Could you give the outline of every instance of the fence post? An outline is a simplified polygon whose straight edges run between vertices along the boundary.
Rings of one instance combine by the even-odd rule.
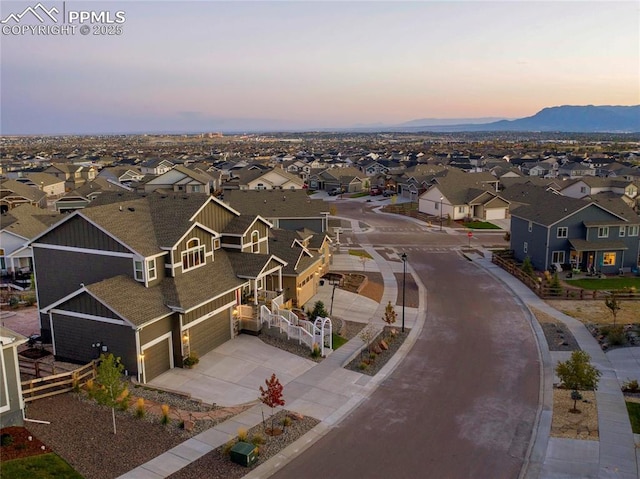
[[[34,366],[34,370],[36,378],[40,378],[41,376],[40,377],[39,361],[35,361]]]

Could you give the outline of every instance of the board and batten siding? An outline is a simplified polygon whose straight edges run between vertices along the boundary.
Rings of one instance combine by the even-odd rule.
[[[77,216],[67,221],[43,236],[36,242],[47,244],[63,246],[72,246],[78,248],[83,248],[123,253],[131,253],[131,251],[111,237],[79,216]]]
[[[215,231],[221,232],[236,215],[230,211],[219,205],[212,202],[210,202],[195,216],[195,222],[198,222]]]
[[[143,345],[148,343],[163,335],[173,331],[174,314],[156,321],[140,329],[139,335],[140,337],[140,344]]]
[[[89,294],[87,293],[82,293],[64,302],[57,308],[95,316],[118,320],[123,320],[110,309],[98,301]]]
[[[81,364],[85,364],[99,357],[100,351],[91,345],[99,342],[107,347],[107,352],[111,353],[120,358],[129,374],[137,374],[137,361],[135,335],[135,330],[125,323],[121,325],[68,316],[61,313],[52,312],[53,332],[55,340],[55,351],[57,359]]]
[[[201,245],[205,245],[205,254],[210,254],[213,247],[211,234],[208,232],[199,228],[195,228],[189,232],[173,251],[174,255],[174,263],[182,265],[182,253],[188,249],[186,245],[190,241],[195,238],[199,239]]]
[[[0,354],[2,355],[0,367],[0,408],[2,411],[0,414],[0,428],[12,426],[21,426],[23,423],[21,404],[21,390],[18,386],[21,379],[16,377],[17,363],[16,347],[11,346],[0,348]]]
[[[228,305],[229,309],[235,302],[235,292],[231,291],[211,301],[184,314],[183,319],[183,325],[187,325],[192,322],[220,308]]]
[[[43,248],[33,247],[34,267],[36,274],[39,307],[43,308],[79,289],[82,284],[90,284],[123,274],[133,277],[133,260],[129,258],[59,250],[51,250]]]

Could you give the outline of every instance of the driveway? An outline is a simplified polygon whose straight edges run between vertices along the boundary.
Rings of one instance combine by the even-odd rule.
[[[259,397],[259,387],[265,385],[266,381],[274,372],[284,386],[317,364],[314,361],[302,358],[266,344],[256,337],[248,335],[241,335],[201,357],[199,364],[192,369],[175,368],[162,374],[148,384],[165,389],[190,394],[192,398],[201,400],[206,403],[222,406],[232,406],[257,401]]]

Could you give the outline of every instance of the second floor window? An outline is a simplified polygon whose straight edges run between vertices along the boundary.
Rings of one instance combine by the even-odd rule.
[[[639,234],[640,226],[634,225],[636,226],[629,226],[628,229],[628,236],[638,236]]]
[[[139,281],[143,282],[144,280],[144,265],[143,261],[134,261],[134,277],[136,281]]]
[[[558,227],[557,232],[557,237],[560,238],[567,238],[568,236],[568,227]]]
[[[254,253],[258,253],[260,252],[259,243],[259,235],[258,231],[254,231],[251,236],[252,248],[252,252]]]
[[[204,264],[205,262],[205,246],[200,244],[199,239],[195,238],[188,241],[186,245],[187,249],[182,253],[182,264],[183,272],[194,268]]]
[[[157,278],[156,265],[156,259],[154,258],[147,261],[148,280],[150,281],[153,280]]]
[[[607,238],[609,235],[609,229],[607,226],[603,226],[598,228],[598,238]]]

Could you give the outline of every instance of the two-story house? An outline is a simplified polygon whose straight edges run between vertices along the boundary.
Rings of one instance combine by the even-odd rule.
[[[71,190],[76,188],[87,182],[94,180],[97,174],[95,168],[92,166],[77,165],[69,163],[54,163],[43,172],[53,175],[57,178],[64,179],[66,189]]]
[[[73,362],[87,362],[106,350],[121,358],[129,375],[136,375],[141,382],[147,382],[168,369],[183,366],[183,360],[191,353],[202,355],[234,337],[240,330],[236,309],[246,300],[257,306],[259,297],[275,297],[282,292],[282,269],[286,262],[269,253],[268,234],[271,224],[257,215],[244,215],[211,196],[201,195],[124,194],[102,194],[90,207],[75,212],[34,239],[32,243],[42,337],[52,343],[55,356]]]
[[[640,244],[640,217],[620,199],[608,199],[601,202],[589,201],[566,197],[550,191],[529,185],[515,185],[507,190],[506,196],[514,204],[519,204],[511,209],[511,248],[517,261],[523,261],[527,256],[537,270],[556,270],[558,265],[564,269],[575,268],[585,271],[600,272],[606,274],[616,274],[621,270],[628,269],[632,270],[638,267]]]

